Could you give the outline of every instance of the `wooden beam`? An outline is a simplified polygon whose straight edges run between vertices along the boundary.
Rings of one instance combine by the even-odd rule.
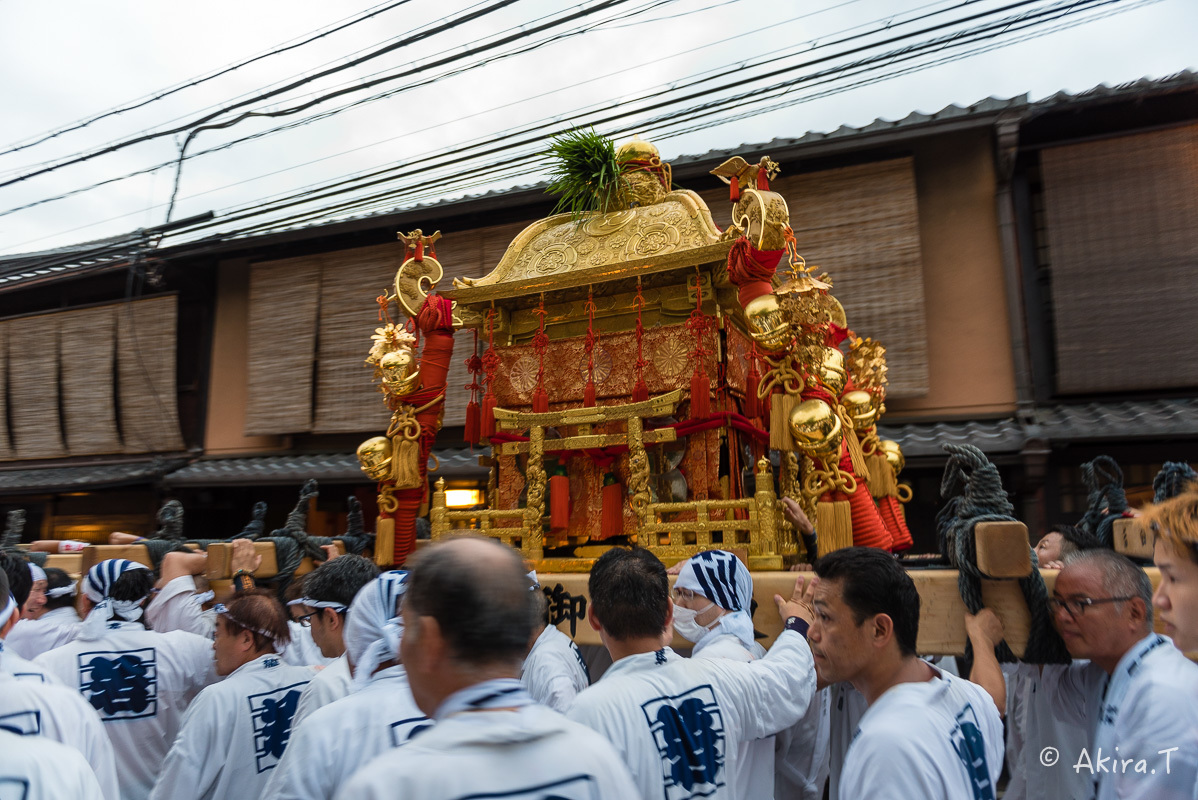
[[[916,650],[925,655],[964,655],[966,640],[964,617],[966,610],[958,590],[958,571],[949,569],[927,569],[908,572],[920,593],[920,624]],[[603,644],[584,617],[590,600],[587,591],[588,575],[584,573],[555,573],[538,575],[549,602],[551,616],[558,628],[581,644]],[[983,598],[986,606],[994,611],[1003,623],[1007,643],[1016,655],[1022,655],[1026,649],[1031,617],[1017,580],[983,580]],[[798,574],[791,572],[757,572],[753,574],[755,600],[758,605],[753,621],[757,630],[768,635],[761,643],[768,647],[783,629],[772,597],[776,594],[790,597]],[[1041,570],[1050,594],[1057,574],[1057,570]],[[672,647],[691,648],[691,643],[675,635]],[[1155,587],[1159,582],[1159,571],[1154,568],[1145,568]]]
[[[152,569],[154,568],[153,561],[146,546],[142,544],[127,544],[125,545],[90,545],[81,550],[81,557],[80,574],[85,573],[101,561],[112,559],[124,559],[140,563]]]
[[[978,569],[985,576],[996,579],[1025,577],[1030,574],[1032,568],[1028,532],[1024,523],[1016,521],[991,521],[979,523],[975,527],[975,535],[977,562]]]
[[[209,580],[224,580],[233,578],[230,563],[232,552],[232,544],[227,542],[211,543],[207,549],[208,555],[206,574]],[[254,575],[259,578],[272,578],[278,574],[278,562],[274,543],[267,541],[255,541],[254,546],[257,553],[262,557],[262,561]],[[309,557],[304,557],[295,574],[302,575],[312,571],[318,564]],[[343,541],[338,538],[334,543],[340,556],[346,553]]]
[[[74,578],[80,577],[83,573],[82,565],[83,561],[82,551],[70,553],[48,554],[46,560],[45,567],[61,569]]]
[[[1115,550],[1129,557],[1149,560],[1153,559],[1155,539],[1152,533],[1145,528],[1137,518],[1121,518],[1114,521],[1113,530],[1113,535]]]

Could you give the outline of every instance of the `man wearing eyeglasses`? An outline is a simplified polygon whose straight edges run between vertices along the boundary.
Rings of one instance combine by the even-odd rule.
[[[1090,746],[1080,753],[1061,753],[1055,767],[1093,776],[1097,800],[1148,798],[1155,800],[1192,797],[1198,782],[1198,668],[1152,629],[1152,587],[1145,573],[1124,556],[1105,549],[1083,551],[1070,558],[1058,576],[1048,605],[1055,626],[1074,659],[1089,659],[1066,668],[1044,669],[1043,686],[1058,716],[1088,728]]]

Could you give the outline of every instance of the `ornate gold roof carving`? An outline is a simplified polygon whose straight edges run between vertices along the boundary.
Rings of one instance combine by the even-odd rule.
[[[706,204],[695,192],[680,189],[667,194],[659,203],[601,215],[594,215],[576,225],[566,213],[538,221],[518,234],[494,270],[480,279],[454,278],[452,291],[445,294],[463,305],[582,284],[604,282],[633,273],[640,268],[670,268],[696,265],[719,259],[728,250]]]

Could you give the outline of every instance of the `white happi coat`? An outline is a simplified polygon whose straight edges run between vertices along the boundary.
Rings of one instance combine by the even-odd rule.
[[[262,800],[331,800],[342,785],[357,771],[376,756],[404,743],[433,724],[414,703],[404,668],[398,665],[381,670],[370,677],[369,682],[346,697],[317,709],[293,729],[291,739],[281,761],[271,776]]]
[[[784,630],[764,658],[748,663],[698,658],[682,659],[669,648],[625,657],[614,663],[597,683],[578,695],[567,716],[607,736],[629,766],[640,797],[670,800],[695,797],[734,798],[741,768],[737,756],[739,743],[769,736],[794,725],[806,712],[813,696],[816,682],[811,652],[803,635]]]
[[[284,664],[280,656],[272,653],[257,658],[237,668],[221,681],[205,688],[189,707],[151,795],[152,800],[209,800],[213,798],[243,798],[250,800],[260,797],[271,772],[281,758],[291,735],[291,724],[300,695],[315,673],[312,669]]]
[[[1086,800],[1093,794],[1093,780],[1088,773],[1078,772],[1061,762],[1045,766],[1041,755],[1047,747],[1054,747],[1059,753],[1076,755],[1090,745],[1086,726],[1063,721],[1054,714],[1051,701],[1044,689],[1040,665],[1020,663],[1002,666],[1007,682],[1007,757],[1010,776],[1003,800]],[[1067,665],[1043,665],[1051,680],[1056,680]]]
[[[39,656],[35,663],[52,672],[68,686],[76,690],[98,711],[115,751],[121,795],[124,800],[143,800],[150,794],[188,705],[201,689],[216,679],[211,640],[181,631],[162,633],[146,630],[140,623],[112,620],[99,640],[77,640]]]
[[[423,800],[480,800],[491,797],[506,800],[540,800],[551,797],[563,800],[632,800],[639,796],[626,768],[608,741],[598,734],[537,703],[515,709],[466,712],[449,715],[402,746],[379,755],[352,777],[335,796],[340,800],[391,800],[395,798],[419,798]]]
[[[105,797],[94,773],[86,760],[78,751],[42,736],[20,736],[0,727],[0,798],[23,800],[110,800],[113,796]]]
[[[523,664],[521,682],[530,695],[542,704],[564,714],[577,694],[590,685],[589,670],[577,646],[571,638],[552,625],[547,625],[535,641]]]
[[[1096,783],[1096,800],[1168,800],[1198,797],[1198,667],[1189,661],[1166,637],[1150,634],[1130,649],[1110,676],[1096,664],[1080,661],[1062,669],[1043,671],[1042,688],[1052,700],[1052,711],[1063,720],[1086,726],[1089,736],[1088,758],[1061,750],[1058,768],[1072,769],[1080,765],[1080,772]]]
[[[21,619],[13,627],[4,641],[7,647],[13,652],[25,659],[33,659],[42,653],[70,642],[76,637],[81,621],[73,607],[51,609],[37,619]]]
[[[902,683],[886,691],[864,713],[846,757],[839,784],[840,798],[915,798],[929,800],[995,800],[996,784],[1002,769],[1004,745],[1002,720],[991,696],[979,686],[933,667],[937,675],[928,681]]]
[[[348,667],[348,657],[344,654],[329,665],[318,671],[302,693],[292,722],[293,730],[301,722],[318,709],[347,696],[351,691],[352,677]]]
[[[775,738],[769,737],[739,742],[736,761],[741,765],[734,790],[734,798],[770,800],[774,797],[775,752]],[[716,628],[694,645],[692,653],[693,658],[724,659],[746,663],[764,656],[765,650],[754,641],[752,649],[746,647],[740,638],[735,635],[721,632],[721,628]]]
[[[29,680],[39,683],[52,683],[62,685],[61,681],[54,675],[32,661],[28,661],[7,648],[7,640],[0,640],[0,673],[10,674],[17,678],[24,680]]]
[[[117,800],[119,795],[116,768],[112,744],[98,715],[78,694],[65,686],[21,681],[8,674],[0,674],[0,728],[22,736],[45,737],[78,751],[90,766],[106,800]]]
[[[146,626],[158,632],[166,632],[177,630],[188,632],[211,639],[215,630],[215,614],[204,611],[201,604],[195,602],[196,591],[193,576],[185,575],[170,580],[160,591],[155,594],[145,610]]]

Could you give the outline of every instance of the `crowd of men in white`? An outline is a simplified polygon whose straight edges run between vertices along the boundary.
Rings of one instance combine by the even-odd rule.
[[[974,657],[968,681],[916,652],[921,596],[892,555],[856,547],[830,554],[797,578],[792,597],[774,597],[784,629],[767,652],[758,643],[751,616],[752,577],[733,554],[717,550],[697,554],[678,567],[672,588],[664,565],[646,550],[612,549],[596,561],[589,578],[586,619],[598,632],[613,662],[595,683],[572,639],[549,624],[545,596],[514,550],[492,540],[466,536],[428,546],[406,570],[381,573],[362,556],[333,557],[303,578],[301,594],[287,608],[267,590],[243,587],[225,606],[196,591],[204,554],[169,553],[157,578],[141,564],[113,559],[96,564],[77,586],[62,571],[39,569],[8,553],[0,558],[0,798],[103,798],[107,800],[449,798],[569,799],[810,798],[994,799],[1005,760],[1008,798],[1198,798],[1198,669],[1181,651],[1198,649],[1198,564],[1194,550],[1156,543],[1163,580],[1155,595],[1143,570],[1109,550],[1086,550],[1066,559],[1048,603],[1054,623],[1075,660],[1067,665],[1000,665],[994,654],[1004,630],[987,609],[964,620]],[[256,557],[249,542],[238,542],[233,559],[252,574]],[[689,658],[668,647],[675,632],[695,644]],[[1152,632],[1154,605],[1173,639]]]

